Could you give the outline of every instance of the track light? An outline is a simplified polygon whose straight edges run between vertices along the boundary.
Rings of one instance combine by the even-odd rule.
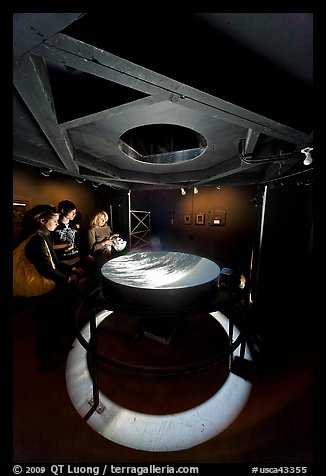
[[[97,183],[92,182],[92,186],[95,188],[99,187],[99,185],[101,184]]]
[[[305,154],[305,158],[303,162],[306,166],[311,164],[313,160],[312,157],[311,153],[313,150],[313,148],[307,147],[303,149],[302,148],[301,153]]]
[[[76,178],[78,177],[75,178],[76,182],[80,184],[85,182],[85,179],[83,178]]]
[[[198,194],[198,190],[197,187],[194,187],[193,192],[194,194]]]
[[[181,188],[181,193],[182,195],[186,195],[186,192],[184,188]]]
[[[218,190],[222,189],[222,186],[220,185],[216,185],[216,189]]]
[[[50,169],[43,169],[41,170],[41,174],[46,177],[49,177],[52,172],[52,169],[48,168]]]

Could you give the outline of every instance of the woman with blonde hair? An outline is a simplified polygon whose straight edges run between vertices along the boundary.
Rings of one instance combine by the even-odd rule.
[[[112,234],[112,230],[108,224],[108,214],[104,210],[100,211],[91,219],[87,235],[89,250],[95,257],[98,255],[110,255],[112,247],[113,242],[110,238]]]
[[[95,265],[93,268],[96,275],[98,278],[102,265],[109,259],[111,255],[113,242],[112,238],[119,236],[117,235],[112,235],[112,231],[108,223],[108,215],[106,211],[102,210],[96,213],[91,220],[89,226],[87,234],[87,238],[90,255],[91,253],[95,259]]]

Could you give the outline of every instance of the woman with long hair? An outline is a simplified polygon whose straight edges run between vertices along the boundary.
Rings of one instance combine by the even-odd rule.
[[[88,231],[88,243],[90,251],[93,255],[100,254],[110,255],[113,242],[110,238],[112,234],[112,230],[108,224],[108,214],[103,210],[96,213],[91,220]]]
[[[53,368],[62,363],[71,347],[71,340],[73,336],[73,308],[76,296],[75,289],[71,284],[77,280],[77,275],[71,271],[71,268],[63,266],[58,259],[52,245],[51,234],[58,225],[59,213],[57,209],[50,205],[37,205],[28,214],[25,233],[29,235],[21,244],[26,258],[35,268],[37,273],[45,278],[53,281],[54,285],[53,289],[36,297],[38,305],[38,310],[36,318],[37,324],[36,349],[37,356],[40,362],[40,370],[44,371]],[[14,266],[14,284],[17,277],[15,275],[16,269]],[[27,296],[23,291],[20,295],[18,290],[17,295]],[[25,284],[21,282],[20,289]]]

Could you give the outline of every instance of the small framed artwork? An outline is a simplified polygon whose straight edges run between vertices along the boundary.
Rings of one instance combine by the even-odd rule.
[[[191,214],[184,214],[184,218],[183,223],[189,225],[190,225],[192,221],[191,218]]]
[[[196,225],[204,225],[205,223],[205,214],[203,213],[198,213],[197,215],[196,213],[195,221]]]
[[[212,226],[221,226],[225,225],[226,221],[226,214],[225,210],[210,210],[208,214],[208,224]]]
[[[28,201],[18,200],[14,200],[13,203],[13,223],[21,223],[23,217],[26,211],[30,209]]]

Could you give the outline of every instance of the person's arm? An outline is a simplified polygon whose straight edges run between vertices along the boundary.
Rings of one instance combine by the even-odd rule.
[[[66,253],[74,248],[74,244],[70,241],[66,241],[66,235],[62,233],[62,226],[60,222],[58,226],[54,231],[50,232],[50,237],[52,244],[52,249],[54,249],[57,257],[60,262],[60,263],[65,259],[66,255]]]
[[[90,252],[94,252],[94,245],[96,241],[95,233],[94,228],[89,228],[87,232],[87,237],[88,247]]]
[[[50,252],[54,263],[57,268],[53,268],[52,264],[47,252],[45,241],[44,237],[36,234],[28,242],[25,247],[25,254],[28,260],[34,265],[37,270],[41,275],[58,283],[66,284],[71,280],[68,275],[63,272],[60,268],[60,265],[54,251],[51,251],[51,247],[49,247]]]
[[[68,245],[68,243],[63,241],[62,241],[60,232],[61,228],[60,223],[55,231],[50,232],[50,235],[53,246],[56,245],[60,245],[65,244],[63,245]]]
[[[96,235],[95,228],[90,228],[88,231],[88,241],[91,252],[96,253],[97,251],[101,251],[105,249],[107,246],[112,245],[112,243],[107,234],[108,232],[107,228],[106,228],[100,231],[104,234],[102,240],[98,241],[97,240]]]

